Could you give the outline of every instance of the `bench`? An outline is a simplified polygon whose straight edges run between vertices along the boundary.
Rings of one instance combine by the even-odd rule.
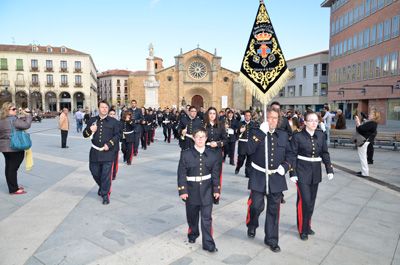
[[[393,151],[397,151],[399,150],[400,142],[400,132],[383,132],[378,130],[377,136],[375,138],[375,144],[377,145],[392,146],[394,147]],[[355,131],[342,130],[332,129],[334,130],[330,130],[330,139],[334,144],[334,148],[336,148],[336,144],[354,144],[351,140],[352,137],[355,133]]]
[[[57,116],[55,114],[51,114],[43,113],[45,114],[41,114],[39,115],[43,118],[54,118]]]

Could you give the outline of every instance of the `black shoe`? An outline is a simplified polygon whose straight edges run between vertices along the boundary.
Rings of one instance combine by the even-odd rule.
[[[164,141],[165,142],[168,140],[165,138]]]
[[[113,177],[112,180],[115,180],[115,177]]]
[[[373,164],[373,161],[368,161],[368,164]]]
[[[218,249],[214,246],[213,246],[209,248],[204,248],[202,249],[210,252],[218,252]]]
[[[300,239],[304,241],[308,240],[308,235],[306,234],[300,234]]]
[[[188,238],[188,242],[193,244],[194,243],[196,242],[196,238]]]
[[[238,168],[235,169],[235,174],[238,174],[240,169]]]
[[[254,228],[248,228],[247,234],[249,238],[254,238],[256,234],[256,229]]]
[[[168,140],[168,143],[170,143],[170,140]]]
[[[361,174],[363,173],[359,172],[357,174],[358,177],[367,177],[369,176],[365,176]]]
[[[111,201],[107,198],[103,198],[103,200],[102,204],[104,205],[108,205],[110,202]]]
[[[136,152],[134,155],[133,153],[133,156],[137,156]]]
[[[69,146],[64,146],[66,147],[61,147],[64,148],[69,148]]]
[[[275,245],[270,245],[271,252],[272,251],[276,253],[280,252],[281,250],[278,244],[273,244]]]
[[[309,235],[315,235],[315,233],[311,228],[310,231],[308,234]]]
[[[247,175],[244,177],[249,178],[251,178]]]
[[[101,196],[101,191],[99,187],[98,192],[98,196]]]
[[[226,160],[224,156],[223,161],[225,164],[225,160]]]
[[[286,202],[284,198],[282,198],[281,201],[282,204],[285,204]]]
[[[126,162],[128,160],[125,158],[124,157],[123,162]]]
[[[357,172],[357,175],[361,175],[362,172],[360,171],[361,172]]]
[[[229,164],[235,166],[235,165],[236,164],[232,162],[232,163]]]
[[[127,165],[131,165],[131,162],[129,161],[128,160]]]

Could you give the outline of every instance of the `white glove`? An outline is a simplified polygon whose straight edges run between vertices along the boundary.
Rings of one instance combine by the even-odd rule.
[[[298,177],[296,176],[292,176],[294,177],[290,177],[290,179],[293,183],[297,183],[298,179]]]
[[[334,176],[334,174],[332,173],[331,173],[327,174],[327,176],[328,180],[332,180]]]
[[[262,131],[266,134],[267,134],[269,130],[269,126],[268,122],[263,122],[260,127],[261,132]]]
[[[280,165],[277,170],[276,170],[279,175],[284,176],[285,174],[285,170],[282,165]]]

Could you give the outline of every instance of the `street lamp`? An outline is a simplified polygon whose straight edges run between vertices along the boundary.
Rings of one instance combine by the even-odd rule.
[[[340,88],[339,90],[344,92],[344,90],[362,90],[360,92],[364,94],[365,97],[366,93],[366,89],[364,88]]]
[[[394,86],[392,85],[369,85],[367,84],[362,87],[391,87],[391,91],[393,95],[394,90]],[[396,89],[398,89],[397,87]]]
[[[331,92],[337,92],[338,95],[343,95],[344,98],[344,95],[345,91],[341,90],[329,90],[328,93]]]

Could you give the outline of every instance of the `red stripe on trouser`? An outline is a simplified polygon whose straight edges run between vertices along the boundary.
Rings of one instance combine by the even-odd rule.
[[[211,212],[211,237],[213,234],[213,223],[212,214],[212,210]]]
[[[188,225],[189,225],[187,214],[187,210],[186,203],[185,201],[186,216],[187,221]],[[188,236],[191,232],[191,230],[189,226],[188,230]]]
[[[146,135],[146,142],[145,143],[147,148],[148,138],[148,132]]]
[[[300,235],[302,232],[303,219],[302,212],[302,201],[300,191],[297,183],[296,182],[297,192],[298,190],[299,201],[297,207],[297,215],[299,216],[297,216],[299,224],[299,227],[298,227]]]
[[[238,168],[239,157],[239,153],[237,156],[236,168]]]
[[[107,194],[109,200],[110,196],[112,183],[112,179],[114,166],[114,162],[113,161],[111,172],[110,179],[111,177],[110,184],[110,188]]]
[[[129,160],[131,161],[129,161],[131,164],[132,160],[134,151],[134,144],[133,142],[132,147],[130,158]]]
[[[252,202],[251,195],[252,191],[250,189],[250,194],[249,199],[247,203],[248,207],[248,211],[247,216],[246,223],[247,225],[250,221],[250,206]]]
[[[139,137],[139,141],[140,143],[141,138],[141,134],[143,133],[140,133]],[[139,147],[138,149],[137,147],[136,156],[138,153]],[[137,144],[139,145],[139,143]]]
[[[279,238],[279,227],[280,217],[281,205],[281,201],[280,199],[279,206],[278,221],[278,234],[277,238]]]
[[[169,131],[169,141],[171,141],[171,131]]]
[[[117,163],[115,169],[116,167],[115,172],[115,178],[116,176],[118,171],[119,159],[119,151],[117,154]]]
[[[233,162],[235,162],[235,151],[236,141],[235,144],[233,148]]]
[[[153,133],[152,139],[154,139],[155,134],[155,130],[154,128]]]

